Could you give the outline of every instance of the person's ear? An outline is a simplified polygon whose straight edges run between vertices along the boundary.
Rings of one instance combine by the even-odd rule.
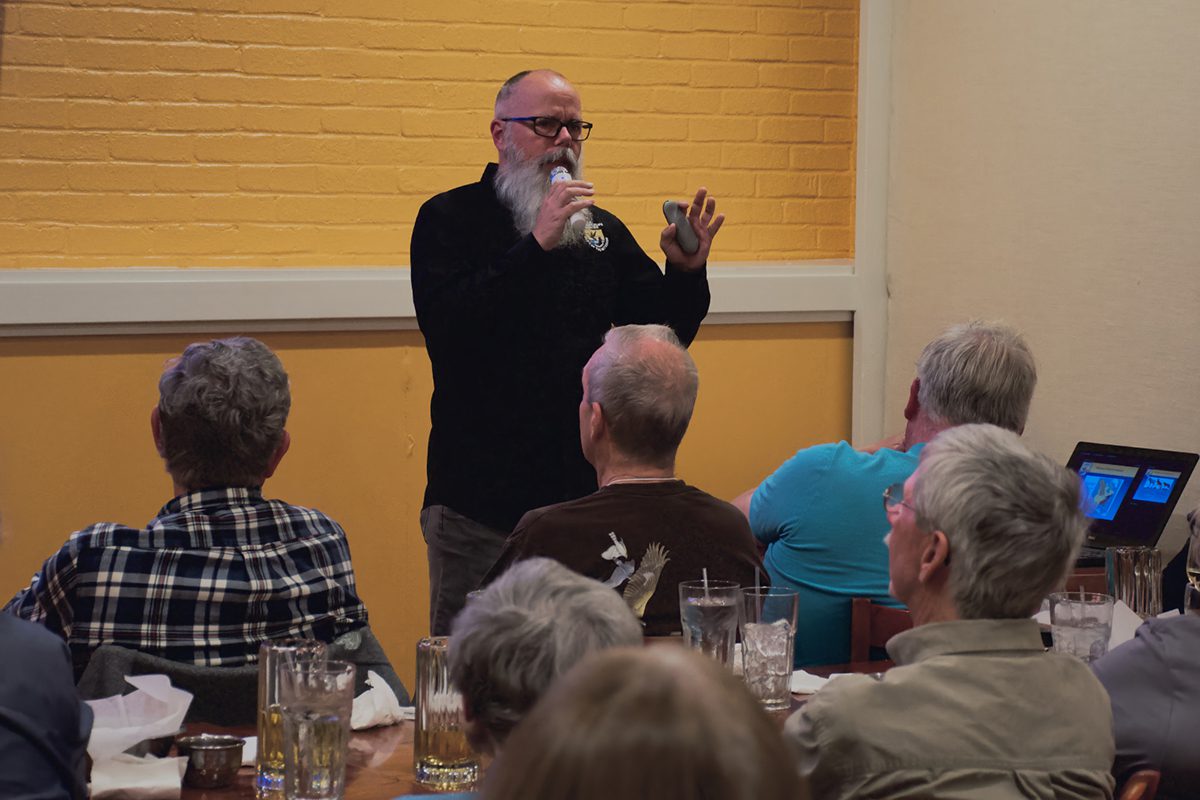
[[[950,559],[950,549],[948,539],[945,533],[939,530],[935,530],[930,533],[929,540],[922,554],[918,574],[920,582],[927,583],[949,567]]]
[[[920,382],[918,378],[914,378],[910,386],[910,391],[908,400],[904,410],[904,415],[905,419],[911,421],[916,417],[920,409],[919,394]]]
[[[593,442],[599,441],[606,432],[607,426],[603,410],[599,403],[594,402],[590,404],[589,425],[589,436]]]
[[[165,450],[162,437],[160,412],[157,405],[152,410],[150,417],[150,422],[152,434],[158,456],[165,458]]]
[[[494,146],[495,146],[498,152],[503,150],[502,139],[502,134],[505,123],[494,117],[490,124],[490,132]]]
[[[263,477],[264,482],[268,478],[272,477],[280,462],[290,447],[290,433],[285,429],[282,434],[280,442],[276,449],[273,453],[268,463],[266,472]]]

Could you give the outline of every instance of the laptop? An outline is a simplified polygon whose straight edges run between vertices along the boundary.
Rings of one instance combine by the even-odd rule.
[[[1199,454],[1079,441],[1066,466],[1081,476],[1084,512],[1091,519],[1087,536],[1076,566],[1104,566],[1104,548],[1120,546],[1155,547],[1198,461]]]

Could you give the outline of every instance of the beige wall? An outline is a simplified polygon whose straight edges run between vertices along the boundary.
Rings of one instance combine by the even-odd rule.
[[[1200,451],[1200,105],[1200,4],[1185,0],[1155,3],[1015,0],[912,0],[894,4],[891,163],[887,257],[890,292],[886,398],[889,427],[897,428],[914,360],[923,344],[946,324],[969,317],[1004,318],[1025,331],[1037,356],[1041,376],[1027,433],[1033,443],[1064,462],[1075,442],[1084,439]],[[1195,476],[1167,531],[1167,546],[1182,544],[1185,512],[1200,501],[1200,476]]]

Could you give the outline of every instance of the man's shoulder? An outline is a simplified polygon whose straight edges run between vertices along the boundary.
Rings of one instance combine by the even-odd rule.
[[[63,639],[43,626],[6,613],[0,613],[0,641],[5,642],[4,653],[18,657],[22,662],[37,661],[44,659],[64,660],[69,658]]]
[[[495,196],[490,184],[481,179],[452,188],[432,196],[423,203],[422,211],[428,208],[434,210],[460,207],[464,205],[476,204],[487,198],[494,198]]]

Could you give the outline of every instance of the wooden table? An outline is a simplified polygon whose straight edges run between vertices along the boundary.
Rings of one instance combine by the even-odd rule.
[[[415,782],[413,759],[413,722],[405,722],[400,725],[352,733],[347,760],[347,786],[344,800],[385,800],[407,794],[432,794],[431,790]],[[255,798],[253,767],[242,767],[233,786],[221,789],[195,789],[184,786],[181,800],[250,800]],[[830,665],[806,668],[810,673],[827,676],[834,673],[853,672],[870,673],[886,671],[892,664],[888,660]],[[255,736],[255,730],[250,727],[231,729],[207,725],[188,725],[188,733],[210,732],[231,733],[241,736]],[[791,709],[773,716],[782,724],[787,715],[802,704],[807,697],[794,695]]]
[[[428,793],[430,791],[415,782],[413,764],[413,722],[405,722],[400,725],[352,733],[347,760],[347,779],[346,800],[385,800],[406,794]],[[242,766],[233,785],[222,789],[193,789],[185,786],[182,791],[182,800],[218,800],[251,799],[256,797],[254,786],[255,768]],[[203,725],[188,725],[189,732],[212,732],[231,733],[241,736],[255,736],[255,731],[251,727],[232,729]]]

